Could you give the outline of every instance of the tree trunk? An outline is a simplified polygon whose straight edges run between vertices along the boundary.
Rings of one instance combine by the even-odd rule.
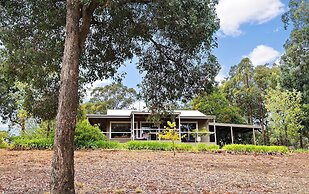
[[[47,123],[47,130],[46,137],[48,138],[50,134],[50,120],[48,120]]]
[[[78,100],[78,86],[79,64],[80,53],[79,40],[79,29],[80,7],[72,0],[67,0],[66,30],[66,34],[63,59],[61,74],[61,83],[59,97],[59,102],[56,123],[56,127],[54,143],[54,153],[52,162],[51,183],[51,194],[70,194],[75,193],[74,184],[74,135],[76,120]]]
[[[287,126],[285,126],[284,130],[285,128],[285,146],[288,146],[288,137]]]

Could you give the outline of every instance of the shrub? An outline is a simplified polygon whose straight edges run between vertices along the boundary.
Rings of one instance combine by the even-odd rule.
[[[13,145],[13,149],[23,150],[28,149],[52,149],[53,145],[53,139],[51,138],[45,138],[35,139],[19,138],[15,138],[14,141]]]
[[[197,145],[197,150],[200,151],[216,151],[220,149],[220,146],[215,144],[208,144],[210,145],[206,144],[200,143],[198,144]]]
[[[195,151],[196,150],[196,146],[195,148],[192,144],[180,143],[178,144],[176,144],[175,147],[177,151]]]
[[[229,144],[231,145],[226,145],[221,149],[228,151],[245,152],[249,152],[249,153],[253,152],[258,153],[286,153],[289,151],[287,147],[283,146],[263,146],[251,145],[233,144]]]
[[[8,132],[4,131],[0,131],[0,148],[7,148],[8,146],[7,142],[5,141],[9,136]]]
[[[309,149],[294,149],[296,150],[292,150],[292,152],[297,153],[309,153]]]
[[[172,150],[172,143],[168,142],[159,142],[141,141],[131,141],[126,143],[127,149],[132,150],[157,150],[168,151]]]
[[[81,148],[85,147],[91,142],[102,141],[106,140],[106,138],[104,134],[101,131],[98,126],[91,126],[87,119],[77,124],[76,128],[74,141],[76,148]]]
[[[88,149],[86,148],[97,149],[120,149],[122,148],[122,144],[118,143],[120,142],[112,141],[107,141],[99,140],[101,141],[86,142],[82,148]]]

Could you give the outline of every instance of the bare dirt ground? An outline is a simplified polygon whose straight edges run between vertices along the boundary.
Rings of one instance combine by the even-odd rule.
[[[281,156],[259,155],[236,155],[221,153],[177,153],[175,158],[171,152],[124,151],[107,151],[97,150],[95,151],[79,151],[75,152],[76,186],[77,193],[309,193],[309,154],[290,154]],[[48,191],[49,186],[50,164],[52,155],[52,151],[11,151],[0,149],[0,193],[43,193]]]

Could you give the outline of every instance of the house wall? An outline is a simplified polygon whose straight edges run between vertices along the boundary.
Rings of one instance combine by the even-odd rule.
[[[101,124],[100,128],[109,140],[110,137],[110,126],[111,122],[126,122],[131,123],[131,119],[125,119],[121,118],[123,119],[103,119],[98,119],[92,120],[91,124]],[[207,120],[199,120],[185,119],[181,119],[181,123],[190,122],[196,122],[199,130],[206,128],[208,131],[209,129],[209,121]],[[141,122],[146,122],[146,118],[144,117],[138,116],[134,118],[134,122],[137,122],[137,128],[140,129],[141,127]],[[111,141],[114,141],[125,142],[130,140],[130,138],[112,138]],[[205,143],[209,143],[210,141],[209,135],[201,137],[201,141]],[[177,126],[178,129],[178,120],[176,120]]]

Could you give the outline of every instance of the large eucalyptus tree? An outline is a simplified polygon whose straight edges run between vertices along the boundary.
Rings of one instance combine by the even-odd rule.
[[[52,169],[51,193],[74,193],[74,156],[73,141],[78,100],[78,93],[79,79],[86,82],[90,82],[115,76],[118,68],[135,55],[139,60],[137,66],[144,76],[141,86],[142,90],[142,95],[150,109],[154,111],[160,111],[172,103],[192,98],[196,93],[210,89],[219,68],[216,58],[212,54],[212,49],[217,46],[214,34],[219,29],[219,23],[215,12],[216,0],[86,0],[40,0],[15,0],[7,1],[1,0],[1,32],[0,39],[3,44],[7,59],[6,64],[12,67],[7,70],[15,71],[31,81],[31,76],[40,77],[35,83],[43,84],[45,79],[57,80],[57,72],[61,66],[60,87]]]

